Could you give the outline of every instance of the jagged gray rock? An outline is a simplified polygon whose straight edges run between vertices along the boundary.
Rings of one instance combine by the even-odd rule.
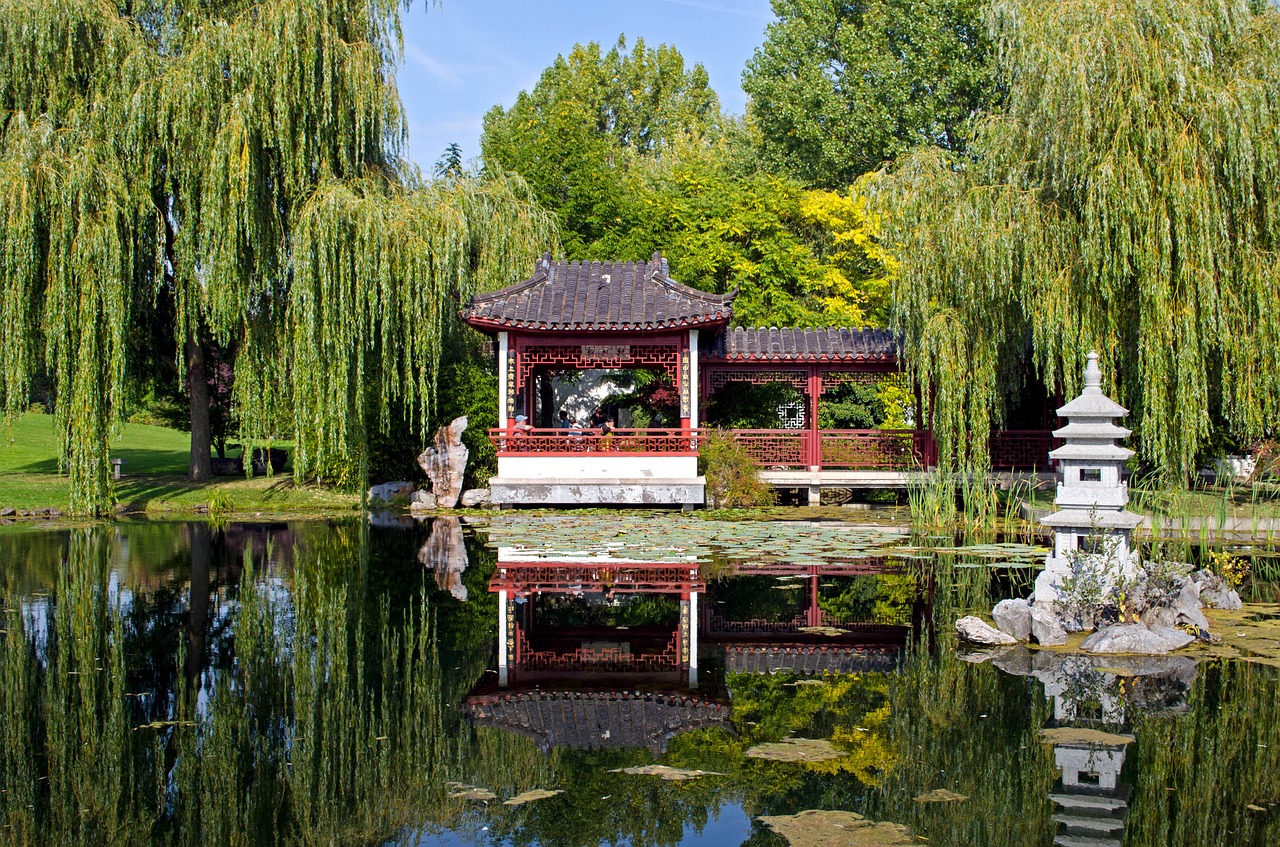
[[[461,497],[461,505],[465,508],[485,508],[491,505],[491,491],[487,488],[481,489],[471,489],[464,492]]]
[[[1207,570],[1199,570],[1192,574],[1191,578],[1198,587],[1201,602],[1204,607],[1226,610],[1237,610],[1242,608],[1242,602],[1238,593],[1230,588],[1221,577]]]
[[[1019,641],[1027,641],[1030,637],[1032,625],[1031,607],[1027,599],[1008,599],[1000,602],[993,609],[992,615],[995,626],[1001,631]]]
[[[367,491],[367,500],[389,502],[398,498],[411,496],[414,490],[413,484],[406,481],[393,481],[371,486]]]
[[[462,489],[469,453],[461,438],[468,425],[467,416],[458,417],[448,425],[439,428],[432,443],[416,459],[431,483],[431,489],[436,496],[439,508],[453,508],[457,505]]]
[[[1149,628],[1140,624],[1128,624],[1109,627],[1098,631],[1087,637],[1080,647],[1083,651],[1094,653],[1129,653],[1161,655],[1186,646],[1194,640],[1192,636],[1179,630],[1160,626]]]
[[[1198,587],[1192,580],[1188,579],[1184,584],[1178,596],[1173,603],[1177,614],[1177,623],[1184,623],[1202,630],[1208,631],[1209,623],[1202,610],[1200,595]]]
[[[1044,646],[1055,646],[1065,644],[1067,640],[1067,633],[1062,623],[1057,610],[1053,604],[1035,603],[1030,606],[1031,616],[1031,635],[1036,642]]]
[[[428,511],[436,509],[438,505],[436,495],[430,491],[422,490],[418,490],[413,493],[410,502],[410,511]]]
[[[955,627],[957,635],[961,640],[971,644],[983,646],[996,646],[1011,645],[1017,643],[1015,639],[988,624],[976,616],[966,616],[956,621]]]

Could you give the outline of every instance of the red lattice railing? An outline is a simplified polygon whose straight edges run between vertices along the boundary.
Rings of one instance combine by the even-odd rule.
[[[909,430],[838,430],[822,432],[822,451],[820,464],[825,468],[840,469],[895,470],[906,470],[924,466],[926,459],[926,433]]]
[[[997,470],[1051,470],[1050,451],[1061,444],[1060,439],[1055,439],[1049,430],[1010,430],[993,433],[989,445],[991,468]]]
[[[511,429],[495,428],[489,430],[490,439],[499,455],[520,455],[529,453],[571,455],[587,452],[614,454],[637,454],[696,455],[698,443],[704,431],[700,429],[619,429],[605,436],[594,430],[557,429],[532,429],[523,433]]]
[[[736,440],[744,446],[750,456],[762,469],[805,469],[810,463],[810,449],[811,433],[807,430],[738,430],[733,433]]]
[[[517,627],[516,634],[520,669],[527,671],[590,671],[599,672],[654,671],[680,667],[679,632],[674,633],[663,650],[657,653],[626,652],[619,648],[588,649],[584,648],[566,652],[553,650],[539,651],[532,650],[524,633]]]
[[[501,563],[490,581],[490,592],[506,589],[523,593],[531,591],[576,594],[581,593],[611,591],[619,593],[680,593],[705,590],[705,582],[697,577],[697,565],[645,564],[613,564],[606,566],[594,564],[523,564]]]
[[[779,429],[771,430],[736,430],[733,434],[762,469],[771,470],[806,469],[812,466],[836,470],[906,470],[934,466],[938,460],[931,432],[923,430],[823,430],[816,434],[806,429]],[[704,429],[622,429],[605,436],[595,431],[555,429],[533,429],[521,435],[510,429],[490,429],[490,438],[499,455],[574,455],[579,453],[697,455]],[[993,433],[990,442],[991,467],[996,470],[1051,470],[1049,451],[1060,443],[1048,430],[1014,430]]]

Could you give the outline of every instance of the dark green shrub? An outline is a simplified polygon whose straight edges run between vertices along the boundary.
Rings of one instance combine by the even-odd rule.
[[[729,433],[714,429],[708,431],[699,448],[699,473],[706,477],[706,489],[707,505],[712,508],[737,508],[773,505],[776,501],[776,494],[771,487],[760,480],[757,466],[744,447]]]

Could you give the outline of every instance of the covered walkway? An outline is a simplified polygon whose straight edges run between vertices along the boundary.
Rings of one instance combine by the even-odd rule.
[[[496,337],[500,418],[489,432],[498,456],[498,472],[490,484],[497,505],[702,505],[706,481],[696,473],[705,419],[732,431],[759,465],[762,479],[778,487],[808,489],[811,500],[824,487],[901,488],[938,462],[928,423],[927,393],[909,382],[902,370],[897,337],[883,329],[729,328],[735,292],[717,296],[672,281],[666,261],[656,253],[649,262],[539,262],[532,277],[508,288],[474,297],[462,315],[473,327]],[[644,372],[670,388],[670,425],[633,427],[591,425],[576,429],[559,425],[553,379],[572,380],[585,371]],[[1049,470],[1052,423],[1045,418],[1041,428],[994,433],[989,446],[994,471]]]

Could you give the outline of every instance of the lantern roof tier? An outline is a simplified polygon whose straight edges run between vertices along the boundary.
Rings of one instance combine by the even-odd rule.
[[[1126,461],[1134,455],[1134,451],[1114,444],[1093,445],[1074,442],[1055,449],[1049,453],[1050,458],[1059,461],[1082,461],[1087,462],[1110,461]]]
[[[1082,421],[1076,417],[1065,426],[1058,429],[1053,432],[1054,437],[1062,439],[1111,442],[1129,437],[1131,430],[1113,424],[1110,420],[1102,421]]]
[[[1132,530],[1142,522],[1142,516],[1126,510],[1115,511],[1109,510],[1062,509],[1041,519],[1042,524],[1049,527],[1080,528],[1103,530]]]
[[[1084,387],[1081,394],[1065,405],[1057,410],[1058,416],[1064,418],[1101,418],[1110,419],[1126,416],[1129,411],[1102,393],[1101,376],[1096,352],[1090,352],[1087,357],[1087,362],[1084,374]]]

